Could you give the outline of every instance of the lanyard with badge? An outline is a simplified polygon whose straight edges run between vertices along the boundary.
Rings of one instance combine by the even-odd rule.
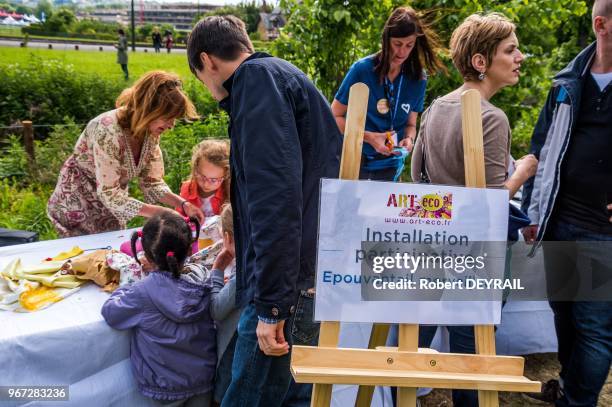
[[[402,87],[403,79],[404,75],[400,73],[400,80],[397,94],[397,98],[394,97],[394,84],[386,76],[385,79],[384,88],[385,96],[388,102],[388,111],[390,119],[390,129],[387,133],[387,141],[384,143],[392,148],[398,144],[398,138],[397,134],[394,130],[394,123],[396,116],[400,98]]]

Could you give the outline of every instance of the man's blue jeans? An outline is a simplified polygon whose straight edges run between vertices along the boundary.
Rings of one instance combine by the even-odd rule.
[[[222,407],[285,406],[309,406],[312,386],[294,383],[290,371],[290,352],[282,357],[266,356],[259,348],[256,333],[258,318],[253,304],[248,304],[241,315],[238,326],[238,336],[236,344],[232,369],[232,381],[222,402]],[[291,346],[295,344],[317,344],[319,329],[319,324],[313,322],[313,294],[302,291],[299,298],[294,315],[285,322],[284,331],[285,338]]]
[[[291,322],[291,340],[294,345],[300,345],[317,346],[318,342],[320,327],[320,323],[314,321],[314,293],[309,293],[306,291],[302,291],[298,300],[295,313]],[[309,407],[312,393],[312,384],[304,383],[296,383],[291,377],[291,382],[289,390],[282,404],[285,407]]]
[[[589,302],[583,301],[569,302],[549,301],[553,312],[558,344],[558,356],[561,366],[560,378],[563,382],[564,396],[555,404],[559,407],[572,406],[596,406],[599,394],[609,373],[612,355],[612,302]],[[544,257],[548,286],[558,285],[564,281],[571,281],[572,275],[578,272],[576,265],[576,253],[566,246],[558,248],[553,245],[549,246],[544,243]],[[612,241],[612,235],[598,234],[568,223],[556,220],[551,222],[545,236],[546,241]]]

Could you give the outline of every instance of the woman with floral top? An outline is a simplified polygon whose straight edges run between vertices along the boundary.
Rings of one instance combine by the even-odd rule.
[[[136,216],[151,217],[164,211],[172,210],[158,204],[181,208],[185,214],[203,220],[203,215],[200,209],[173,193],[163,180],[164,166],[159,140],[164,131],[172,128],[177,118],[196,118],[195,107],[182,90],[178,76],[161,71],[153,71],[144,75],[131,87],[123,91],[116,101],[116,109],[102,114],[90,121],[78,140],[72,155],[68,158],[61,169],[57,185],[48,202],[48,215],[61,236],[66,237],[124,229],[128,220]],[[128,183],[138,177],[145,203],[130,197],[128,191]]]

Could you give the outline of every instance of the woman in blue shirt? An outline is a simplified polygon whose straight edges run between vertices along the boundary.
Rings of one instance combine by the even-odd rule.
[[[423,111],[426,82],[426,76],[424,68],[431,72],[446,70],[435,54],[438,47],[437,36],[421,20],[415,11],[409,7],[400,7],[395,9],[385,24],[382,35],[382,49],[377,53],[361,59],[353,64],[343,81],[332,103],[331,108],[341,132],[344,132],[345,120],[350,86],[358,82],[364,82],[370,89],[364,137],[362,164],[359,179],[388,180],[397,180],[403,168],[404,160],[414,144],[418,113]]]

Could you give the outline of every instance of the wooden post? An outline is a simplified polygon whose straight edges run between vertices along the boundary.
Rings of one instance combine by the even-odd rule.
[[[482,122],[481,99],[479,91],[472,89],[461,93],[463,142],[464,150],[464,165],[465,171],[466,187],[482,188],[486,188],[486,178],[484,160],[483,133]],[[494,327],[489,325],[474,326],[476,353],[486,355],[496,355]],[[486,391],[478,390],[479,407],[499,407],[498,391]]]
[[[419,326],[410,324],[399,324],[398,347],[398,351],[405,351],[418,352],[418,336]],[[413,387],[398,387],[397,397],[398,407],[413,407],[417,406],[417,388]]]
[[[486,182],[484,160],[482,118],[480,97],[480,93],[475,89],[465,91],[461,95],[462,117],[463,145],[464,149],[464,166],[466,187],[482,188],[486,188]]]
[[[363,139],[369,93],[369,89],[364,83],[358,83],[351,86],[349,93],[349,102],[347,111],[339,178],[357,180],[359,176]],[[321,325],[319,339],[319,346],[337,347],[339,339],[340,323],[336,321],[334,322],[322,322]],[[330,406],[333,387],[333,384],[320,384],[314,383],[313,388],[311,402],[311,407],[326,407]]]
[[[32,121],[26,120],[22,121],[23,129],[23,137],[24,147],[27,154],[30,164],[35,164],[35,154],[34,147],[33,130]]]
[[[389,324],[373,324],[369,342],[368,345],[368,349],[375,349],[380,346],[385,346],[390,326]],[[370,407],[375,387],[373,386],[359,386],[356,400],[355,407]]]

